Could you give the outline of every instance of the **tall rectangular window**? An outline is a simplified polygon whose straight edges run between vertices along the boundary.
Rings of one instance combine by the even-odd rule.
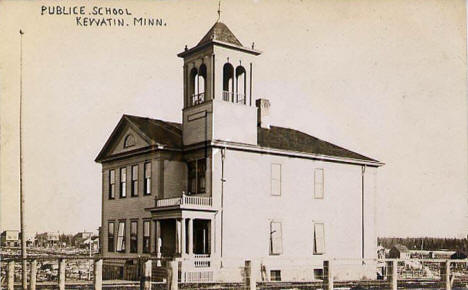
[[[204,193],[206,189],[206,159],[204,158],[205,159],[200,159],[196,161],[192,161],[188,163],[188,191],[191,193]]]
[[[150,253],[150,221],[144,221],[143,224],[143,253]]]
[[[150,162],[146,162],[144,165],[144,194],[146,195],[150,195],[151,193],[151,164]]]
[[[130,253],[137,253],[138,251],[138,222],[136,221],[131,221],[130,228]]]
[[[206,159],[201,159],[197,161],[197,192],[200,193],[204,193],[205,191],[206,177],[205,179],[206,171]]]
[[[324,172],[323,168],[316,168],[314,171],[314,198],[317,199],[323,199],[324,195]]]
[[[138,196],[138,165],[134,165],[133,167],[132,165],[131,180],[132,178],[131,189],[131,194],[133,197]]]
[[[109,199],[114,199],[115,197],[115,170],[110,170],[109,173],[109,181],[108,179],[109,184],[108,195]]]
[[[121,221],[120,220],[118,229],[117,246],[117,252],[121,252],[124,253],[126,249],[126,236],[125,221]]]
[[[270,224],[270,255],[278,255],[282,254],[283,249],[282,240],[282,230],[281,223],[279,222],[272,221]]]
[[[126,196],[126,183],[127,177],[126,173],[126,169],[125,167],[120,169],[120,196],[121,198],[125,198]]]
[[[322,223],[314,223],[314,254],[324,254],[325,252],[325,241],[324,224]]]
[[[196,162],[189,162],[188,165],[188,191],[191,193],[196,193],[196,188],[197,190],[196,183],[196,173],[197,175],[196,168]]]
[[[271,194],[275,196],[280,196],[281,194],[281,164],[271,164]]]
[[[108,222],[108,252],[114,252],[114,237],[115,233],[114,222]]]

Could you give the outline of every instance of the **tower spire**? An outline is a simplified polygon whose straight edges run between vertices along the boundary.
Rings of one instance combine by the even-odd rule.
[[[218,17],[216,22],[219,22],[221,15],[221,11],[220,6],[221,0],[219,0],[218,3],[218,7],[217,14],[218,12]]]

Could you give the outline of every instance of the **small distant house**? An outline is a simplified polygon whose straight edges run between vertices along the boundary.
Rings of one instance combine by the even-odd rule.
[[[465,252],[461,251],[457,251],[449,257],[451,258],[449,259],[465,259],[467,258],[467,254]]]
[[[18,247],[19,245],[19,231],[15,230],[6,230],[2,232],[0,238],[0,243],[1,247]]]
[[[59,245],[59,234],[57,233],[50,232],[46,232],[44,233],[36,234],[36,245],[39,247],[55,247]]]
[[[389,252],[389,258],[402,259],[409,259],[410,257],[410,253],[409,249],[406,246],[398,244],[392,247]]]
[[[85,244],[84,242],[92,237],[92,232],[81,232],[79,233],[78,233],[73,236],[72,243],[73,246],[79,248],[84,246]],[[86,243],[89,244],[89,243],[90,242]]]

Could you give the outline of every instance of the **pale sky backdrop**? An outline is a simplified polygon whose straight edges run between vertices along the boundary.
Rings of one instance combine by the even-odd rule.
[[[405,0],[343,1],[236,1],[222,0],[222,20],[246,47],[255,41],[255,48],[263,51],[254,69],[255,98],[265,97],[271,100],[272,124],[294,128],[387,163],[379,171],[378,202],[378,233],[382,236],[464,236],[468,233],[467,210],[468,185],[466,59],[466,1]],[[26,223],[28,232],[96,230],[100,224],[101,194],[101,168],[93,161],[123,113],[181,122],[182,103],[182,60],[175,56],[187,45],[193,47],[216,21],[218,0],[196,1],[111,1],[107,2],[79,1],[0,1],[1,161],[1,229],[19,228],[18,181],[19,30],[24,29],[24,186],[27,203]],[[168,25],[164,27],[77,27],[73,16],[40,16],[41,5],[85,5],[88,12],[94,5],[127,8],[136,16],[162,18]]]

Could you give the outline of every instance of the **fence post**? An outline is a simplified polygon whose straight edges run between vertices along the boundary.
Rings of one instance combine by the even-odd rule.
[[[398,260],[390,260],[392,261],[387,261],[387,280],[389,281],[390,285],[390,289],[395,290],[397,290],[398,286],[398,274],[397,270]]]
[[[334,285],[333,276],[333,272],[332,261],[330,260],[325,260],[324,262],[323,260],[323,265],[324,285],[325,283],[324,288],[328,290],[333,290]]]
[[[152,265],[152,260],[148,260],[143,263],[143,269],[140,281],[140,289],[143,290],[149,290],[151,289],[151,285]]]
[[[8,262],[7,275],[7,284],[8,290],[13,290],[14,288],[14,275],[15,263],[14,261],[10,261]]]
[[[450,273],[450,260],[446,260],[445,262],[441,262],[440,266],[441,272],[441,279],[445,284],[445,288],[448,290],[452,289],[451,288]]]
[[[178,262],[177,260],[173,260],[169,262],[169,267],[168,271],[169,275],[167,283],[168,287],[168,290],[178,290]]]
[[[99,259],[94,261],[94,289],[97,290],[101,290],[102,288],[102,274],[103,260],[101,259]]]
[[[34,290],[36,289],[36,285],[37,267],[37,260],[32,260],[31,263],[31,267],[30,265],[31,270],[30,275],[30,290]]]
[[[62,258],[63,259],[59,259],[59,272],[58,285],[60,290],[65,290],[65,276],[66,260]]]
[[[252,261],[248,260],[246,260],[245,263],[244,272],[245,270],[245,283],[249,290],[256,290],[256,278],[252,268]]]

